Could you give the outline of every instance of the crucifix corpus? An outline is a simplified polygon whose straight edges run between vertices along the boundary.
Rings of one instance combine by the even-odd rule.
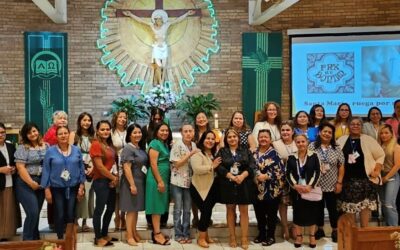
[[[165,80],[165,69],[167,66],[169,56],[167,43],[168,29],[173,25],[182,21],[189,16],[201,16],[201,9],[183,9],[163,10],[163,0],[156,0],[154,10],[123,10],[121,9],[116,11],[116,17],[128,17],[140,23],[147,25],[151,28],[154,41],[152,45],[152,52],[151,65],[154,71],[153,85],[163,84]],[[149,18],[150,17],[151,21],[150,23],[144,20],[144,18]],[[174,21],[169,21],[169,17],[176,17]]]

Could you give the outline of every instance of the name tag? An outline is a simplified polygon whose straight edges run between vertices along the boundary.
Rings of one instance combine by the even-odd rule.
[[[141,170],[146,176],[147,172],[147,168],[144,164],[141,169]]]
[[[66,169],[64,169],[61,174],[60,177],[65,181],[66,181],[70,180],[71,176],[70,178],[70,172]]]
[[[300,178],[299,181],[299,185],[306,185],[306,180],[304,178]]]

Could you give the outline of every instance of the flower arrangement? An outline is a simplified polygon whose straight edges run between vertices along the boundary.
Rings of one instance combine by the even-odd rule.
[[[394,232],[390,235],[390,238],[395,241],[395,249],[400,249],[400,233],[396,231]]]
[[[175,108],[176,100],[177,102],[177,97],[169,88],[158,85],[150,90],[147,94],[144,95],[144,101],[145,103],[148,107],[150,109],[154,107],[159,108],[165,112],[167,112],[170,110]]]
[[[38,249],[41,250],[63,250],[62,246],[57,246],[57,244],[55,243],[53,243],[45,241],[44,243],[43,241],[43,245]]]

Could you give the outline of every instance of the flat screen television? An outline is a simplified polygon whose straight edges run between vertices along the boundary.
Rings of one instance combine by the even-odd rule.
[[[327,117],[334,117],[339,103],[348,103],[351,107],[353,115],[365,117],[371,107],[376,106],[380,108],[384,116],[391,116],[393,112],[393,103],[396,99],[400,99],[400,26],[387,26],[383,27],[311,29],[295,30],[288,31],[290,45],[291,83],[291,113],[293,117],[300,110],[309,111],[313,104],[323,104]]]

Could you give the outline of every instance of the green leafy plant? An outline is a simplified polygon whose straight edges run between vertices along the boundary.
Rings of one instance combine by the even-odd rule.
[[[177,117],[183,117],[183,120],[194,121],[196,115],[200,112],[204,112],[208,118],[212,117],[212,112],[220,109],[220,104],[218,100],[214,98],[214,96],[211,92],[206,95],[200,94],[201,95],[186,96],[181,99],[177,102],[176,109],[178,110]]]
[[[145,119],[149,117],[149,113],[147,111],[147,107],[144,102],[142,98],[137,98],[136,96],[132,95],[132,96],[125,98],[121,97],[115,100],[111,103],[112,106],[109,113],[111,116],[115,113],[119,111],[123,111],[127,113],[128,119],[128,123],[135,122],[141,119]]]

